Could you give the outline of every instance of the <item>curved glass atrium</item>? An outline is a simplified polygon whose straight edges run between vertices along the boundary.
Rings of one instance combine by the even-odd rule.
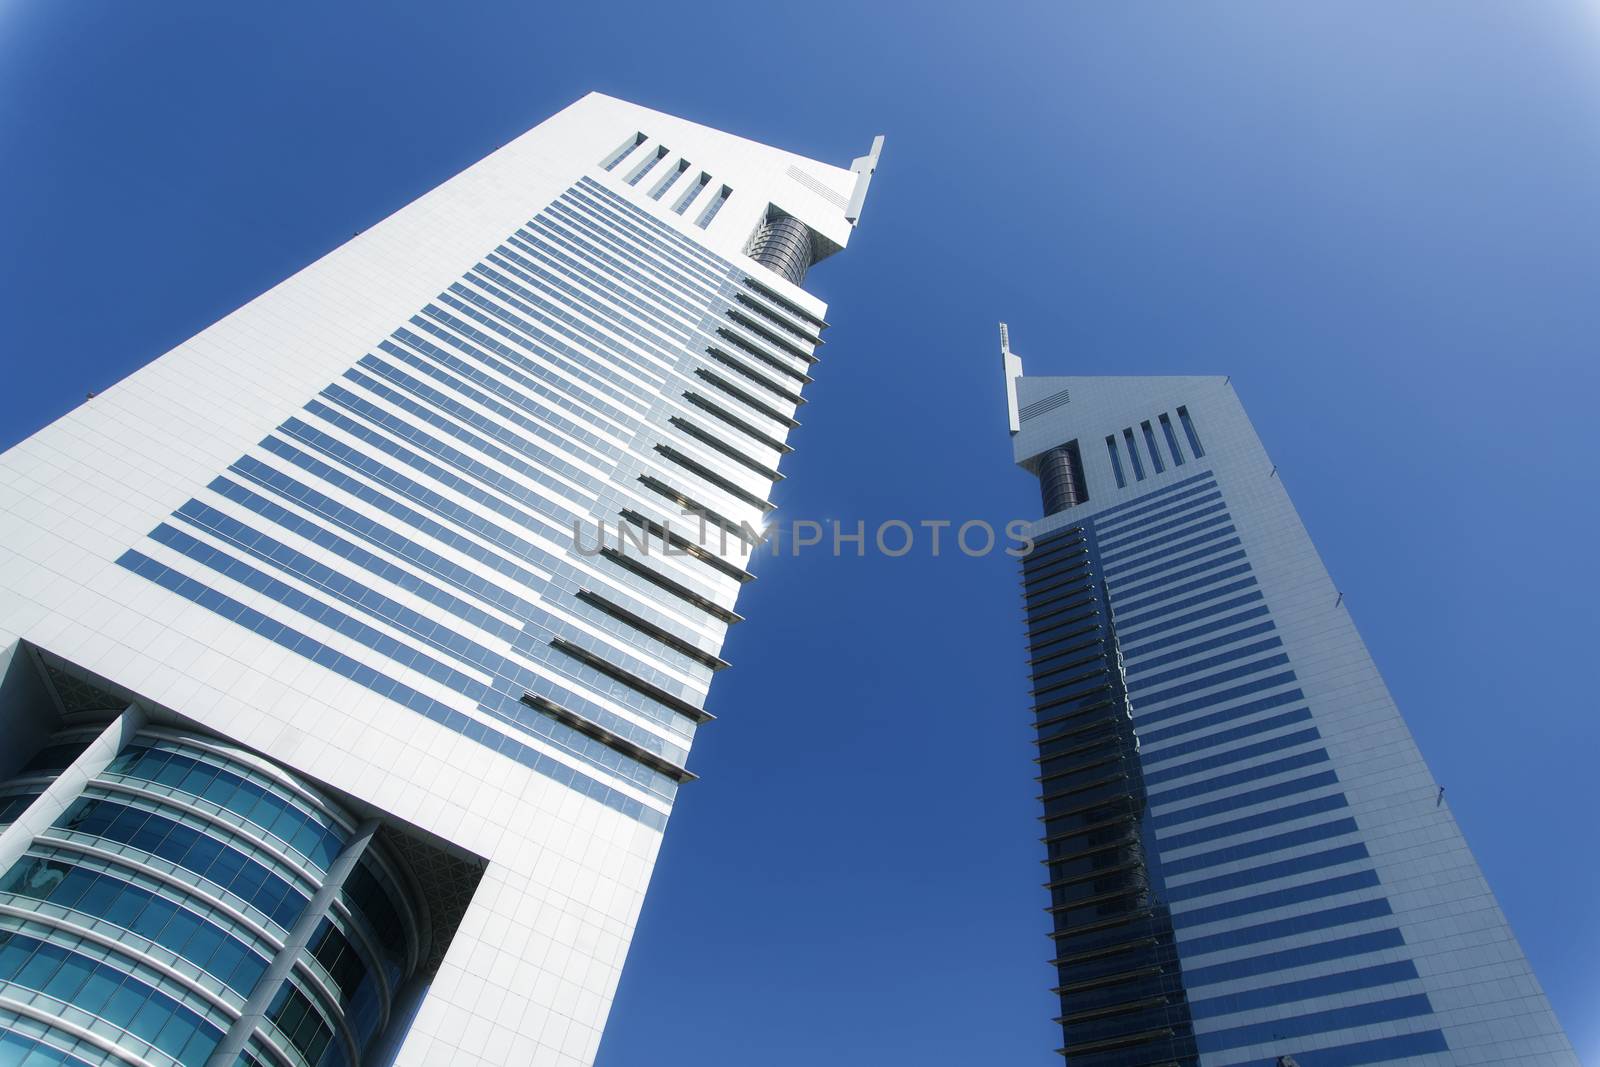
[[[0,1067],[116,1063],[162,1067],[219,1063],[287,1067],[357,1067],[380,1045],[387,1025],[436,965],[460,915],[440,914],[431,929],[428,891],[393,846],[425,848],[361,818],[317,788],[249,751],[193,732],[148,722],[136,706],[112,717],[75,714],[0,789]]]

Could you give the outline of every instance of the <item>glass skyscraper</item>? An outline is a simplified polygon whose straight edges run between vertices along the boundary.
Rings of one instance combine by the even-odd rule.
[[[800,287],[810,266],[846,246],[861,209],[880,146],[841,169],[598,95],[587,96],[0,456],[0,1004],[0,1064],[262,1065],[586,1064],[592,1061],[662,837],[703,710],[752,547],[736,535],[760,528],[825,326],[824,305]]]
[[[1577,1060],[1416,747],[1228,380],[1214,377],[1027,377],[1002,328],[1002,353],[1016,463],[1038,476],[1044,513],[1022,565],[1054,950],[1066,1061],[1076,1067],[1413,1064],[1576,1065]]]

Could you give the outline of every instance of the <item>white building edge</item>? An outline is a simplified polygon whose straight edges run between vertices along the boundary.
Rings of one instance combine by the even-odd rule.
[[[663,832],[406,707],[119,564],[130,548],[200,579],[263,616],[289,621],[341,655],[385,669],[434,701],[482,722],[474,700],[437,680],[405,671],[357,640],[298,618],[274,598],[182,559],[148,537],[242,457],[260,456],[260,443],[564,192],[584,181],[600,186],[819,323],[826,309],[815,297],[743,253],[772,208],[802,221],[823,254],[848,243],[878,148],[848,169],[821,163],[599,94],[590,94],[391,215],[0,456],[0,649],[6,680],[0,702],[10,754],[0,772],[8,775],[53,728],[61,707],[40,700],[39,665],[47,661],[139,708],[150,719],[222,737],[340,795],[351,806],[450,854],[485,861],[482,877],[410,1023],[393,1021],[389,1051],[399,1064],[589,1064],[595,1057]],[[691,209],[674,212],[677,189],[656,201],[650,190],[681,159],[686,180],[711,175]],[[605,779],[561,746],[490,723],[548,761]],[[694,452],[701,463],[762,497],[769,485],[708,452]],[[18,820],[0,836],[0,859],[15,860],[41,823]],[[604,779],[615,795],[664,816],[671,805],[626,781]],[[703,619],[684,625],[693,643],[714,656],[726,627]],[[624,702],[591,691],[595,703],[646,732],[656,727]],[[352,571],[350,560],[301,538],[295,549],[342,574]],[[552,491],[609,522],[615,515],[564,483]],[[427,614],[428,605],[399,586],[375,582],[394,600]],[[634,163],[656,155],[661,165],[636,186],[626,181]],[[738,582],[705,583],[721,607],[731,608]],[[341,503],[374,521],[386,521],[382,509],[347,496]],[[706,678],[679,670],[683,692],[703,699]],[[696,223],[710,197],[733,190],[704,229]],[[608,172],[602,164],[636,140],[626,164]],[[716,495],[739,521],[761,514]],[[205,546],[221,544],[209,532],[189,530]],[[655,656],[664,675],[677,668]]]

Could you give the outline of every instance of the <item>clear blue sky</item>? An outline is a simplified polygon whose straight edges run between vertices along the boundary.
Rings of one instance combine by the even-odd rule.
[[[1,445],[13,443],[593,88],[842,165],[883,131],[889,141],[856,243],[812,274],[835,326],[778,499],[790,518],[1007,517],[1037,514],[1036,486],[1010,464],[993,324],[1005,317],[1032,373],[1230,373],[1579,1053],[1600,1063],[1600,861],[1596,854],[1596,346],[1600,329],[1600,6],[1575,3],[1266,2],[945,4],[147,3],[0,0]],[[734,632],[692,767],[703,776],[679,802],[601,1053],[601,1064],[1055,1064],[1017,579],[1008,558],[827,559],[764,560]]]

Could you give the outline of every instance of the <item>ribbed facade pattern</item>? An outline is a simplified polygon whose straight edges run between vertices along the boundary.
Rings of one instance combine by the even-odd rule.
[[[794,312],[747,284],[743,273],[587,177],[524,225],[152,532],[147,542],[123,555],[121,565],[290,649],[655,828],[665,823],[702,710],[737,590],[751,575],[714,551],[666,550],[664,536],[698,542],[704,513],[712,550],[759,526],[816,341]],[[336,569],[318,562],[307,544],[335,554],[349,565]],[[475,705],[465,712],[440,689]]]
[[[687,765],[737,608],[821,342],[825,304],[749,259],[745,243],[778,202],[832,255],[851,242],[880,145],[848,167],[832,165],[592,92],[391,213],[0,455],[0,783],[61,728],[115,717],[57,779],[0,785],[0,878],[141,729],[181,730],[285,769],[363,821],[334,818],[347,842],[329,870],[263,865],[275,880],[232,905],[269,966],[267,982],[182,995],[198,1021],[123,1060],[195,1059],[211,1042],[210,1067],[369,1060],[400,1066],[584,1067],[595,1060],[679,788],[696,778]],[[104,1019],[69,1043],[55,1013],[42,1023],[0,994],[0,1064],[21,1056],[105,1062],[125,1033]],[[395,857],[417,902],[370,940],[337,902],[368,870],[354,849]],[[130,828],[123,815],[95,780],[76,829],[106,841]],[[327,921],[282,923],[314,882],[332,910]],[[191,815],[224,820],[197,796]]]
[[[1346,798],[1216,479],[1203,471],[1097,513],[1040,541],[1024,563],[1052,896],[1066,1057],[1076,1067],[1123,1067],[1163,1063],[1241,1065],[1257,1061],[1242,1049],[1276,1041],[1288,1052],[1303,1039],[1385,1025],[1391,1036],[1334,1044],[1307,1063],[1377,1063],[1449,1049]]]
[[[1071,526],[1040,541],[1023,563],[1024,593],[1028,613],[1049,889],[1065,1055],[1074,1066],[1107,1067],[1148,1063],[1196,1063],[1193,1034],[1173,940],[1171,921],[1146,823],[1147,796],[1123,670],[1118,631],[1089,530]]]

